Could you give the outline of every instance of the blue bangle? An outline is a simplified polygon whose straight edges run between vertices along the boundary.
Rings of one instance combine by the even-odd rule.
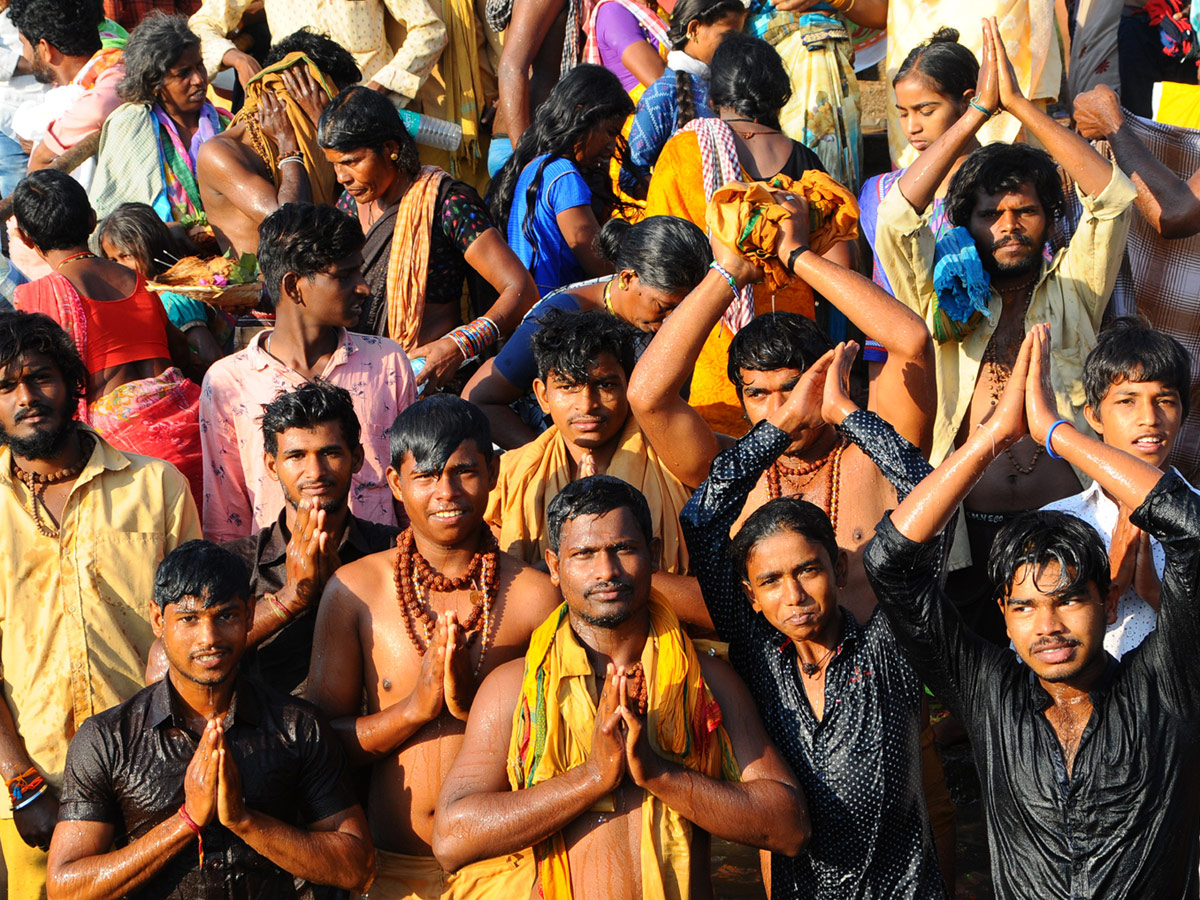
[[[990,119],[995,114],[996,110],[989,110],[972,98],[969,104],[969,106],[981,112]]]
[[[710,265],[710,269],[717,271],[729,284],[736,298],[740,298],[741,295],[735,279],[724,267],[714,260]]]
[[[1073,424],[1069,420],[1063,419],[1059,419],[1052,424],[1047,431],[1044,445],[1048,456],[1053,459],[1060,460],[1064,458],[1053,451],[1051,443],[1053,434],[1056,428],[1063,424]]]

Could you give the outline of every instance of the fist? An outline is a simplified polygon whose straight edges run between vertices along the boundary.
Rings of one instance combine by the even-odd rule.
[[[1123,114],[1116,94],[1106,85],[1100,85],[1077,96],[1074,105],[1074,116],[1078,132],[1085,138],[1091,140],[1102,140],[1116,132],[1124,122]]]

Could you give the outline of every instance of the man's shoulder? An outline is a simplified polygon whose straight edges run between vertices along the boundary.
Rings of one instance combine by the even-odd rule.
[[[394,546],[367,555],[339,567],[331,582],[335,587],[330,598],[355,597],[368,604],[384,581],[391,582],[397,550]]]
[[[105,736],[118,734],[124,730],[125,723],[131,723],[134,730],[141,731],[153,724],[147,721],[154,703],[156,691],[161,690],[161,682],[156,682],[139,690],[123,701],[87,718],[80,726],[69,746],[97,741]]]
[[[347,340],[358,363],[379,363],[386,369],[390,368],[411,376],[411,363],[401,346],[395,341],[386,337],[346,331]]]
[[[254,369],[252,358],[255,351],[254,345],[251,344],[229,355],[214,361],[207,371],[203,381],[204,392],[227,390],[238,390],[241,383]]]
[[[175,465],[165,460],[116,448],[109,445],[107,451],[115,455],[118,460],[123,458],[128,464],[119,468],[107,467],[99,476],[102,482],[114,476],[122,476],[128,480],[142,484],[149,483],[158,483],[169,489],[188,488],[188,481]]]

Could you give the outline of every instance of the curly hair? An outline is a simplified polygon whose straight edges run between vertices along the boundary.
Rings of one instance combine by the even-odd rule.
[[[34,48],[43,40],[63,54],[72,57],[90,57],[102,48],[98,28],[104,17],[102,0],[12,0],[8,10],[15,26]]]
[[[59,370],[70,393],[70,406],[73,410],[80,399],[86,396],[89,373],[71,338],[63,328],[46,314],[15,311],[0,312],[0,371],[5,370],[19,360],[23,354],[38,353],[46,355]]]
[[[723,106],[734,110],[741,116],[772,128],[780,129],[779,113],[791,97],[791,82],[778,53],[769,43],[757,38],[731,33],[725,37],[715,52],[710,67],[710,101],[714,111]]]
[[[361,427],[351,396],[347,390],[323,379],[318,379],[302,385],[294,390],[280,392],[268,403],[262,405],[263,414],[260,418],[265,452],[273,456],[278,453],[278,438],[281,433],[294,428],[312,429],[321,424],[338,422],[346,445],[351,451],[361,446]]]
[[[334,82],[338,89],[358,83],[361,79],[361,72],[352,55],[343,47],[324,34],[305,28],[284,37],[272,45],[264,62],[264,68],[272,66],[293,52],[303,53],[315,64],[321,73]]]
[[[200,48],[200,39],[188,27],[186,16],[170,16],[155,9],[131,33],[124,52],[125,74],[118,86],[118,95],[126,102],[150,104],[158,98],[168,73],[189,48]]]
[[[788,368],[805,371],[834,345],[816,323],[806,317],[791,312],[772,312],[755,318],[735,335],[728,349],[727,376],[741,399],[743,388],[742,370],[755,371],[769,371]]]
[[[361,86],[353,86],[344,89],[325,107],[319,119],[317,137],[321,148],[343,153],[365,148],[382,155],[384,145],[391,140],[398,145],[398,158],[396,165],[411,178],[416,178],[420,171],[420,162],[416,144],[391,103],[380,92]]]
[[[635,332],[628,324],[603,310],[571,311],[552,309],[539,318],[539,330],[532,335],[531,346],[539,379],[545,382],[551,372],[567,382],[581,384],[586,382],[599,357],[606,352],[615,357],[628,378],[632,372],[635,362],[633,338]]]
[[[1066,213],[1067,203],[1058,169],[1053,159],[1046,151],[1023,144],[993,143],[982,147],[971,153],[951,179],[946,198],[945,207],[947,218],[953,226],[967,226],[974,211],[979,189],[988,194],[1017,190],[1026,185],[1032,185],[1050,223],[1059,219]]]
[[[259,225],[258,263],[266,287],[275,305],[282,295],[281,282],[289,272],[311,280],[319,273],[362,247],[364,242],[362,231],[354,220],[336,208],[323,205],[287,203],[270,215]]]

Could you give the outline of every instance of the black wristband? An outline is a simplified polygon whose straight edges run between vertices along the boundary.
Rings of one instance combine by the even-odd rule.
[[[810,247],[802,244],[795,248],[788,257],[787,264],[788,270],[794,274],[794,264],[798,255],[810,249]]]

